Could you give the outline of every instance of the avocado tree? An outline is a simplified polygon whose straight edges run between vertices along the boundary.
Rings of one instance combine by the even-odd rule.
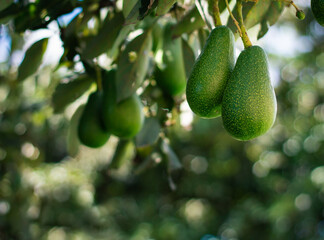
[[[321,220],[314,212],[321,210],[322,197],[315,198],[316,192],[324,184],[318,175],[324,173],[315,159],[321,159],[323,106],[314,103],[323,99],[323,34],[313,38],[318,40],[311,52],[316,58],[316,63],[307,53],[282,71],[282,77],[291,78],[291,69],[300,70],[307,67],[316,74],[318,83],[284,81],[276,90],[277,98],[271,82],[267,52],[257,45],[257,40],[263,38],[280,19],[284,12],[293,12],[299,22],[294,26],[304,32],[315,17],[317,29],[324,29],[324,0],[311,0],[311,8],[304,9],[306,14],[291,0],[225,0],[191,1],[155,0],[92,1],[78,0],[51,1],[1,0],[0,5],[0,19],[3,48],[0,69],[0,164],[0,239],[198,239],[208,233],[220,235],[219,239],[315,239],[324,232]],[[294,208],[303,209],[312,200],[315,206],[301,234],[293,228],[293,224],[302,225],[301,214]],[[304,163],[307,153],[315,155],[313,161]],[[306,189],[307,194],[296,190],[299,182]],[[304,145],[305,151],[297,151],[301,141]],[[287,161],[291,159],[297,161],[290,168]],[[237,54],[237,48],[242,42],[244,49]],[[277,171],[288,171],[282,177]]]

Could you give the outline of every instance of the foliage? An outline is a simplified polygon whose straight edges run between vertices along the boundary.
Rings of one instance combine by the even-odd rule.
[[[189,124],[184,122],[192,116],[183,95],[172,96],[169,91],[156,82],[156,67],[161,66],[164,36],[181,39],[182,56],[187,77],[210,32],[208,25],[215,25],[209,19],[214,10],[204,1],[190,2],[126,0],[122,1],[46,0],[26,1],[0,0],[1,43],[11,43],[6,53],[1,51],[0,74],[0,239],[201,239],[209,233],[221,239],[308,239],[320,239],[324,237],[323,209],[324,183],[323,179],[324,101],[324,29],[314,20],[310,8],[304,9],[306,14],[304,21],[288,17],[293,10],[283,1],[243,1],[243,17],[248,30],[260,39],[272,30],[269,26],[293,26],[310,46],[292,57],[269,55],[271,63],[279,67],[281,78],[276,88],[278,113],[275,125],[266,135],[245,143],[234,140],[224,130],[220,119],[207,120],[195,118]],[[145,118],[143,128],[134,138],[128,139],[112,136],[102,148],[92,149],[82,145],[77,136],[79,120],[89,95],[105,86],[105,76],[112,69],[116,69],[116,99],[120,102],[135,94],[139,95],[144,106]],[[220,0],[221,19],[236,33],[235,25],[227,14],[224,1]],[[171,22],[173,27],[168,34],[163,34],[164,27]],[[61,58],[54,62],[48,52],[55,52]],[[63,44],[63,48],[53,48],[55,40]],[[237,17],[234,4],[233,15]]]

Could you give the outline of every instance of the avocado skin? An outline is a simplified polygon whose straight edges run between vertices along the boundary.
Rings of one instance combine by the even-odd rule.
[[[90,94],[87,102],[80,118],[78,126],[78,136],[81,143],[89,147],[96,148],[101,146],[105,144],[109,138],[110,134],[104,131],[99,115],[99,111],[101,106],[102,96],[100,92],[94,92]]]
[[[311,8],[315,18],[320,25],[324,27],[324,0],[311,0]]]
[[[103,123],[104,130],[107,132],[111,132],[110,126],[107,120],[112,112],[114,108],[117,103],[116,88],[116,82],[115,84],[116,78],[116,74],[117,70],[116,69],[112,69],[109,71],[104,71],[102,75],[102,88],[103,90],[102,105],[100,113],[102,123]]]
[[[143,107],[141,102],[139,98],[135,93],[131,96],[121,101],[115,105],[111,107],[108,114],[104,115],[104,121],[107,129],[113,134],[118,137],[123,138],[131,138],[135,136],[141,129],[143,125],[144,120]]]
[[[200,55],[194,65],[188,80],[186,90],[187,100],[190,107],[194,113],[203,118],[215,118],[221,116],[221,104],[223,95],[227,82],[234,67],[234,37],[232,31],[225,26],[219,26],[212,30]]]
[[[267,55],[260,46],[251,46],[241,52],[238,58],[233,72],[224,92],[222,107],[222,118],[225,129],[235,138],[239,140],[250,140],[263,134],[272,127],[275,120],[277,107],[276,99],[273,87],[272,87],[269,74]]]
[[[162,64],[158,64],[155,71],[155,77],[158,85],[166,92],[172,96],[180,95],[180,94],[184,93],[186,86],[186,77],[184,61],[183,57],[182,42],[181,38],[177,38],[173,39],[172,36],[172,30],[171,32],[172,25],[168,24],[164,29],[162,45],[163,54],[162,59]]]

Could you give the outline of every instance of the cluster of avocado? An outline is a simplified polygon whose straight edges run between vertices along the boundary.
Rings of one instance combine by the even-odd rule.
[[[249,140],[257,137],[269,130],[275,121],[277,104],[274,90],[271,84],[269,73],[267,55],[260,46],[250,46],[241,52],[235,65],[234,50],[234,37],[232,31],[225,26],[218,26],[212,30],[200,55],[194,65],[190,76],[187,83],[186,93],[188,104],[194,113],[203,118],[214,118],[222,116],[224,126],[230,135],[239,140]]]
[[[115,78],[116,70],[114,69],[103,74],[102,89],[90,94],[79,121],[78,130],[78,136],[81,143],[89,147],[96,148],[104,145],[112,134],[120,138],[132,138],[141,130],[144,121],[144,117],[142,109],[143,107],[139,97],[135,94],[118,102],[116,101]]]

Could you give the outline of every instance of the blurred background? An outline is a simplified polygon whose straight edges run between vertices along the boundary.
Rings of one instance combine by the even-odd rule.
[[[27,31],[23,37],[11,31],[8,25],[2,24],[0,30],[0,240],[20,239],[76,240],[101,239],[124,240],[142,240],[146,239],[167,240],[201,239],[209,233],[216,237],[210,239],[233,240],[275,239],[280,240],[315,240],[324,239],[324,29],[314,19],[310,9],[309,1],[295,1],[306,14],[304,21],[296,19],[293,8],[286,8],[279,20],[260,41],[255,40],[259,25],[249,31],[253,43],[262,46],[268,54],[271,74],[278,102],[278,112],[275,124],[268,133],[254,140],[246,142],[236,141],[225,132],[220,119],[206,120],[194,116],[184,101],[180,106],[180,112],[173,117],[174,123],[166,129],[168,137],[164,139],[162,152],[166,154],[169,161],[158,151],[145,160],[140,157],[147,151],[146,146],[136,149],[133,141],[120,141],[112,136],[106,145],[99,149],[91,149],[79,144],[75,133],[77,125],[74,112],[88,98],[86,93],[59,114],[54,113],[51,96],[62,75],[62,70],[55,69],[64,51],[60,40],[57,22],[50,23],[47,30]],[[27,48],[36,40],[46,36],[50,38],[39,74],[25,81],[19,88],[13,87],[14,82],[6,80],[7,76],[16,72]],[[61,24],[68,24],[81,10],[77,9],[59,19]],[[236,43],[238,53],[243,49],[239,38]]]

